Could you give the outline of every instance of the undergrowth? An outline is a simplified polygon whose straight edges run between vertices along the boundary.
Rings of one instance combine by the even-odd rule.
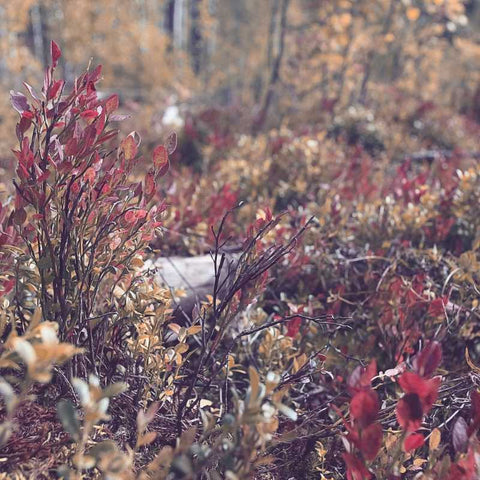
[[[26,84],[27,95],[12,91],[12,103],[19,116],[17,127],[16,171],[11,194],[0,206],[0,355],[2,404],[0,434],[2,466],[11,478],[191,479],[196,478],[311,478],[359,480],[369,478],[477,479],[478,475],[480,406],[477,328],[480,171],[474,149],[479,126],[460,116],[449,133],[450,151],[432,135],[414,156],[400,151],[399,144],[363,123],[375,121],[361,109],[336,119],[333,128],[297,134],[287,129],[255,137],[225,133],[229,141],[201,145],[205,171],[170,166],[178,142],[174,133],[142,158],[138,132],[119,136],[119,97],[98,98],[101,67],[89,68],[71,86],[54,76],[61,51],[52,41],[51,60],[41,92]],[[215,280],[212,293],[197,304],[189,320],[172,318],[176,294],[161,284],[155,271],[146,267],[145,260],[168,253],[198,254],[211,253]],[[239,261],[233,264],[224,249],[235,244]],[[444,115],[435,111],[430,124],[442,125]],[[460,149],[456,130],[464,132]]]

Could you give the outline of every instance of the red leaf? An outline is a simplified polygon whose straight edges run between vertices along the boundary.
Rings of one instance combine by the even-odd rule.
[[[477,457],[475,449],[470,446],[467,453],[466,457],[459,460],[456,465],[455,463],[452,467],[448,480],[478,480],[477,469],[477,464],[476,457]]]
[[[112,189],[110,185],[106,184],[102,187],[101,193],[104,195],[108,195],[111,191]],[[93,211],[92,213],[94,213]]]
[[[20,209],[15,210],[13,218],[16,225],[21,225],[26,222],[27,216],[26,212],[24,208],[20,208]]]
[[[409,452],[423,446],[425,439],[423,435],[419,433],[414,433],[408,436],[407,436],[404,442],[403,448],[405,452]]]
[[[342,455],[347,467],[347,480],[369,480],[372,476],[366,467],[362,460],[349,453],[345,452]]]
[[[147,214],[148,214],[147,210],[143,209],[139,209],[136,213],[137,219],[141,220],[142,219],[146,218]]]
[[[373,423],[363,430],[361,430],[361,434],[360,443],[359,447],[363,454],[366,459],[370,461],[375,458],[382,445],[383,436],[381,424],[377,423]]]
[[[50,175],[50,171],[47,169],[37,178],[37,182],[41,182],[40,183],[48,179]]]
[[[149,171],[145,177],[145,194],[147,198],[148,199],[149,199],[154,195],[156,188],[156,186],[154,177],[154,173],[155,172]]]
[[[97,136],[101,134],[104,128],[106,121],[106,117],[105,108],[103,108],[96,122],[96,132]]]
[[[78,181],[76,181],[72,184],[71,189],[71,190],[74,194],[78,194],[80,191],[80,185]]]
[[[14,287],[17,279],[13,278],[7,281],[4,281],[3,286],[3,291],[1,293],[4,295],[8,294]]]
[[[91,184],[95,181],[96,173],[94,168],[92,167],[90,167],[85,171],[84,176],[85,181],[87,181]]]
[[[98,113],[96,110],[90,109],[88,110],[86,110],[80,113],[80,116],[85,119],[90,119],[95,118],[97,117]]]
[[[472,420],[468,430],[469,437],[471,435],[480,428],[480,393],[475,388],[471,393],[471,414]]]
[[[430,303],[428,311],[428,315],[435,317],[445,316],[445,310],[446,306],[448,303],[448,296],[443,296],[445,297],[441,297],[437,298]]]
[[[75,155],[78,151],[78,143],[76,138],[70,138],[65,146],[64,151],[66,155]]]
[[[96,125],[92,125],[99,113],[95,110],[86,110],[79,115],[83,118],[88,126],[85,130],[82,136],[82,141],[87,138],[91,141],[89,147],[92,145],[97,135],[97,129]]]
[[[30,128],[31,124],[31,119],[27,118],[24,113],[32,113],[30,112],[23,112],[20,121],[16,126],[16,131],[17,137],[19,141],[23,141],[22,140],[26,131]]]
[[[398,382],[404,392],[408,394],[413,393],[417,394],[420,398],[424,414],[430,410],[437,397],[441,379],[437,377],[430,379],[425,379],[418,375],[412,372],[405,372],[399,377]]]
[[[136,212],[132,210],[129,210],[129,211],[125,213],[125,219],[127,222],[132,224],[136,222],[137,218]]]
[[[47,94],[47,99],[49,100],[55,98],[57,94],[61,88],[63,86],[64,82],[63,80],[59,80],[55,82],[49,87]]]
[[[376,361],[373,359],[366,369],[365,367],[357,366],[350,376],[347,382],[349,389],[352,393],[356,393],[360,389],[369,388],[371,383],[372,378],[377,374],[377,368]]]
[[[87,86],[87,97],[89,97],[91,95],[93,95],[95,99],[96,97],[96,88],[94,82],[90,81],[88,81]]]
[[[298,334],[302,321],[301,317],[296,316],[288,321],[287,327],[287,331],[286,335],[289,337],[294,338]]]
[[[423,410],[420,398],[416,393],[409,393],[402,397],[397,404],[396,410],[396,414],[399,425],[404,429],[408,431],[416,431],[421,425],[423,417]]]
[[[102,70],[102,65],[98,65],[93,72],[89,75],[88,80],[89,82],[96,83],[100,78]]]
[[[413,365],[414,371],[423,377],[431,377],[440,364],[442,357],[442,350],[441,346],[438,342],[434,341],[429,341],[426,345],[413,359]]]
[[[105,142],[111,139],[117,135],[118,134],[118,130],[112,130],[105,133],[99,139],[98,137],[97,144],[99,144]]]
[[[352,418],[358,422],[359,426],[363,428],[372,423],[373,423],[378,413],[380,406],[377,393],[370,389],[368,390],[362,390],[355,394],[350,403],[350,413]]]
[[[52,40],[51,45],[51,51],[52,63],[52,67],[55,68],[59,59],[61,55],[61,50],[57,44]]]

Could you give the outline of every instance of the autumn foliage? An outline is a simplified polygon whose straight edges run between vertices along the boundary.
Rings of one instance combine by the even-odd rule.
[[[144,2],[145,37],[139,62],[146,74],[138,85],[151,88],[136,106],[103,86],[134,83],[136,71],[120,68],[112,53],[118,46],[107,43],[99,55],[106,66],[90,66],[74,79],[58,44],[51,41],[42,85],[16,81],[9,97],[17,122],[8,135],[16,141],[0,205],[0,456],[7,475],[42,478],[175,479],[366,479],[473,480],[480,475],[480,352],[478,331],[480,222],[479,124],[474,102],[477,71],[470,76],[458,67],[477,55],[476,39],[464,18],[475,19],[465,2],[355,2],[280,1],[257,7],[272,14],[265,42],[269,60],[253,56],[245,65],[269,67],[256,76],[249,69],[234,88],[238,72],[227,70],[220,78],[178,54],[181,38],[170,44],[156,32],[153,3]],[[190,102],[176,131],[157,124],[161,90],[146,53],[160,43],[165,54],[165,83],[184,73],[177,86],[184,98],[214,91],[224,80],[252,109]],[[156,257],[208,255],[213,270],[211,290],[197,295],[185,316],[177,308],[187,291],[163,283]],[[203,2],[193,3],[200,52],[212,53],[205,26],[215,24]],[[217,26],[226,43],[209,61],[218,66],[235,50],[227,25]],[[92,23],[105,19],[117,2],[109,2],[104,11],[90,10]],[[76,62],[81,48],[70,37],[66,44]],[[255,23],[253,12],[239,1],[243,18]],[[442,61],[458,69],[458,79],[439,67]],[[117,21],[123,26],[129,17],[119,11]],[[185,276],[185,290],[196,279]],[[465,47],[462,55],[453,55],[459,45]]]

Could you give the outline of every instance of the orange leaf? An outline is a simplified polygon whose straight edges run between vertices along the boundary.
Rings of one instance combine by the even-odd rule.
[[[169,167],[169,163],[168,154],[166,149],[163,145],[159,145],[154,149],[153,154],[153,159],[154,167],[157,173],[157,175],[162,176],[167,172]]]
[[[123,151],[125,158],[125,160],[129,161],[133,159],[135,156],[137,152],[137,148],[138,148],[132,135],[128,135],[121,143],[121,151]]]
[[[409,20],[415,22],[420,16],[421,12],[419,8],[413,7],[409,7],[406,12],[406,15]]]

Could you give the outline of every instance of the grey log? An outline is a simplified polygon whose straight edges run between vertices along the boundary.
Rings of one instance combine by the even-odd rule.
[[[203,255],[194,257],[161,257],[152,262],[147,262],[145,266],[149,269],[155,269],[157,278],[159,283],[173,290],[180,288],[185,290],[186,295],[180,298],[172,306],[174,310],[174,318],[177,323],[184,325],[192,321],[192,313],[195,305],[205,300],[208,295],[214,295],[215,275],[214,261],[210,255]],[[219,277],[217,295],[219,299],[233,281],[238,261],[238,254],[227,253]],[[220,253],[216,263],[220,264]]]

